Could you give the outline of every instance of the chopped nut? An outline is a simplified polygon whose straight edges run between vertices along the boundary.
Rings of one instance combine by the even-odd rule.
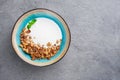
[[[60,48],[60,46],[57,46],[56,49],[59,50]]]
[[[23,48],[23,46],[24,45],[20,44],[20,47]]]
[[[50,41],[49,43],[48,41],[47,46],[50,47],[51,45]]]

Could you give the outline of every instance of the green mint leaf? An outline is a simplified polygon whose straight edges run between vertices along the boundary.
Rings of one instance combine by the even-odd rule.
[[[33,24],[38,20],[34,19],[32,20],[28,23],[27,28],[30,29]]]

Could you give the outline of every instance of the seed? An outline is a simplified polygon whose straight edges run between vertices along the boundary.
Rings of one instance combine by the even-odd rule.
[[[56,46],[56,44],[53,45]]]

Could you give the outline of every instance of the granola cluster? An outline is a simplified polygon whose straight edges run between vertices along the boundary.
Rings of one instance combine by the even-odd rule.
[[[45,47],[45,45],[36,44],[34,43],[30,35],[28,34],[32,31],[28,30],[30,29],[24,28],[21,33],[20,35],[20,39],[21,43],[20,46],[23,50],[25,52],[30,55],[32,60],[39,59],[49,59],[53,56],[59,51],[60,47],[61,39],[60,40],[56,40],[56,42],[57,43],[53,44],[50,42],[49,41],[46,45],[48,47]]]

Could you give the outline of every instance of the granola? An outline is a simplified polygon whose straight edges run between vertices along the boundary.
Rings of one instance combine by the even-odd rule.
[[[55,41],[57,42],[54,44],[53,44],[50,42],[49,42],[45,45],[48,47],[44,47],[44,45],[39,44],[35,44],[32,39],[30,35],[28,34],[31,32],[28,28],[24,28],[21,33],[20,36],[20,42],[21,40],[20,46],[24,52],[25,52],[30,55],[32,60],[39,59],[48,59],[48,60],[58,52],[60,48],[60,44],[62,40],[60,39]]]

